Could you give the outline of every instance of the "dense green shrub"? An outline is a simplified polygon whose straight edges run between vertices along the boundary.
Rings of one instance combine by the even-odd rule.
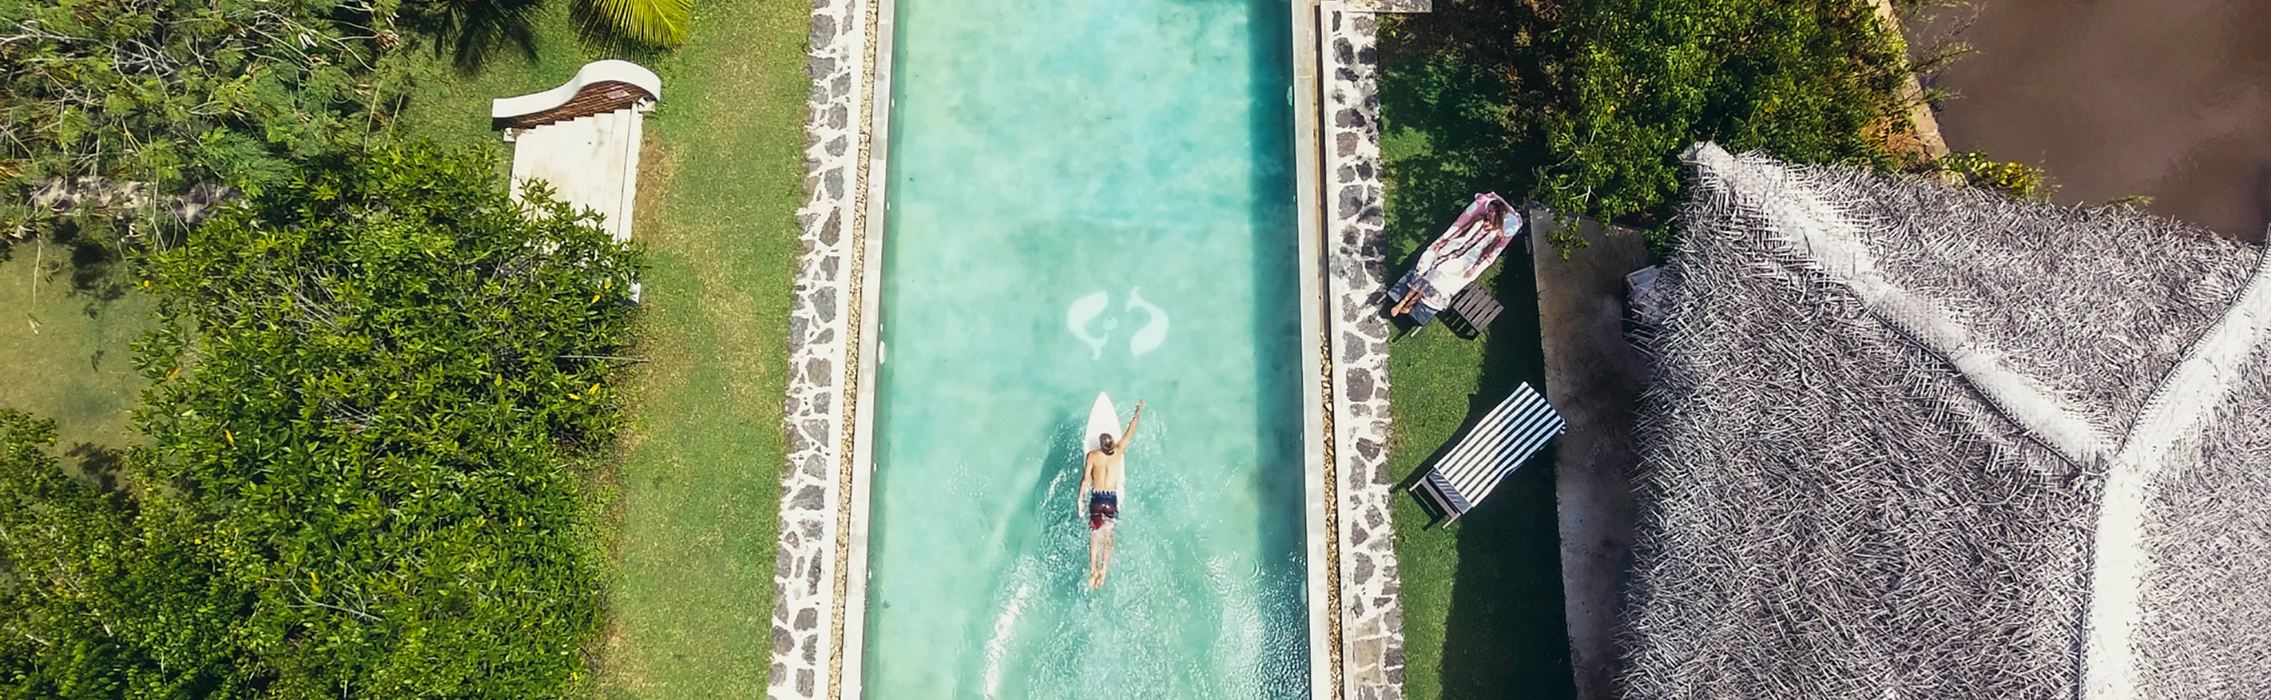
[[[1891,169],[1901,165],[1886,146],[1886,134],[1907,129],[1907,105],[1899,100],[1906,75],[1902,44],[1863,0],[1567,0],[1557,35],[1567,50],[1565,103],[1541,124],[1552,162],[1539,183],[1540,199],[1562,211],[1584,211],[1599,217],[1657,223],[1680,184],[1676,154],[1693,142],[1711,140],[1737,151],[1761,149],[1795,162],[1856,164]]]
[[[243,610],[245,597],[214,578],[198,550],[205,536],[198,522],[186,517],[170,502],[138,499],[77,481],[63,471],[48,451],[55,441],[53,424],[0,408],[0,698],[198,697],[239,693],[248,689],[233,680],[228,620]]]
[[[0,549],[0,570],[13,571],[0,641],[0,697],[219,697],[272,694],[290,697],[555,697],[580,691],[590,681],[584,655],[599,629],[600,554],[588,473],[620,424],[607,358],[628,340],[635,257],[580,214],[540,196],[531,217],[505,195],[489,156],[416,149],[374,151],[312,167],[197,228],[183,244],[149,257],[145,285],[159,297],[166,327],[137,346],[137,366],[154,383],[135,419],[152,443],[128,458],[125,495],[103,494],[58,479],[34,448],[42,433],[19,418],[7,424],[8,479],[37,486],[0,502],[0,525],[68,533]],[[45,631],[31,643],[17,629]]]
[[[1681,182],[1677,154],[1694,142],[1711,140],[1738,151],[1760,149],[1797,162],[1854,164],[1883,169],[1914,169],[1889,147],[1909,130],[1903,41],[1861,0],[1436,0],[1433,12],[1383,19],[1381,36],[1383,152],[1391,181],[1388,231],[1398,250],[1417,249],[1476,190],[1526,194],[1562,212],[1585,214],[1647,229],[1659,251],[1669,242],[1671,206]]]

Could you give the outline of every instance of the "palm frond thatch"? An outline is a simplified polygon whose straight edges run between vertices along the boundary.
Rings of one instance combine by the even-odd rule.
[[[2141,698],[2251,694],[2271,679],[2271,589],[2247,582],[2271,579],[2271,475],[2271,430],[2246,417],[2271,408],[2271,355],[2259,349],[2191,441],[2165,459],[2142,500],[2142,571],[2105,571],[2094,558],[2109,463],[2087,451],[2062,451],[2029,426],[2036,418],[1977,382],[1979,372],[2008,372],[2114,448],[2156,399],[2153,393],[2236,301],[2261,262],[2262,249],[2133,211],[2066,209],[1843,168],[1798,167],[1703,147],[1689,154],[1690,195],[1680,214],[1682,241],[1660,280],[1667,318],[1650,341],[1659,360],[1643,410],[1643,463],[1637,478],[1642,514],[1623,621],[1621,691],[1625,697],[1948,698],[2069,698],[2083,692],[2094,576],[2140,576],[2127,673]],[[1918,304],[1892,307],[1855,293],[1851,260],[1828,260],[1793,234],[1824,221],[1791,219],[1786,203],[1798,199],[1821,202],[1871,276]]]

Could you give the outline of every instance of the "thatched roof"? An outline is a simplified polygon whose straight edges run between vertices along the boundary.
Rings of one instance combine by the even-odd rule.
[[[2271,679],[2271,432],[2257,416],[2271,415],[2271,290],[2261,250],[2173,221],[2126,211],[2061,209],[1928,182],[1836,168],[1790,166],[1706,144],[1689,151],[1689,197],[1680,214],[1683,241],[1660,278],[1666,317],[1652,343],[1659,360],[1643,413],[1642,519],[1625,619],[1621,688],[1627,697],[1940,698],[2260,696]]]

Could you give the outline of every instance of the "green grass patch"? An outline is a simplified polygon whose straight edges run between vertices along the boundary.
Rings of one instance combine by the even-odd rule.
[[[1390,278],[1401,275],[1416,255],[1478,192],[1495,191],[1518,203],[1531,191],[1548,156],[1544,144],[1515,125],[1538,119],[1552,78],[1530,47],[1553,30],[1536,5],[1521,3],[1439,3],[1434,14],[1398,17],[1382,34],[1382,115]],[[1558,528],[1549,451],[1512,476],[1480,506],[1450,526],[1428,529],[1429,518],[1411,496],[1398,492],[1393,501],[1405,636],[1405,693],[1411,700],[1494,697],[1561,698],[1573,695],[1559,564]],[[1390,343],[1393,419],[1389,458],[1392,475],[1406,485],[1475,418],[1524,382],[1543,388],[1534,278],[1529,258],[1517,250],[1480,280],[1507,308],[1481,338],[1466,341],[1437,326]]]
[[[646,357],[637,382],[642,400],[620,475],[624,507],[617,537],[619,572],[604,688],[612,697],[761,697],[769,669],[780,472],[785,462],[782,404],[786,391],[787,331],[799,246],[796,210],[803,202],[803,124],[810,85],[804,69],[810,4],[773,0],[699,5],[688,45],[663,66],[664,93],[642,162],[639,238],[648,248]]]
[[[133,371],[130,343],[157,324],[154,299],[136,290],[130,267],[101,245],[60,243],[42,239],[18,243],[0,253],[0,363],[0,405],[55,420],[66,466],[115,458],[114,451],[141,441],[129,418],[146,383]]]
[[[1404,617],[1407,697],[1417,700],[1488,697],[1561,698],[1573,693],[1561,584],[1554,483],[1550,450],[1510,477],[1482,504],[1450,526],[1430,529],[1428,515],[1408,493],[1396,494],[1393,506]],[[1525,381],[1542,388],[1542,370],[1535,324],[1535,293],[1528,258],[1517,253],[1476,283],[1490,287],[1509,309],[1480,339],[1463,341],[1443,328],[1431,328],[1391,343],[1393,420],[1389,468],[1399,483],[1407,484],[1474,419]]]

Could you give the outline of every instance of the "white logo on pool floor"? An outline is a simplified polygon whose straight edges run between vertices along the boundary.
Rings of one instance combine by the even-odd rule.
[[[1089,332],[1089,326],[1110,307],[1110,294],[1100,290],[1076,299],[1068,309],[1067,322],[1069,331],[1092,348],[1092,359],[1100,359],[1103,347],[1119,324],[1116,317],[1103,317],[1098,325],[1102,332],[1094,334]],[[1140,356],[1155,350],[1163,344],[1170,327],[1170,320],[1165,310],[1142,299],[1138,286],[1131,289],[1122,310],[1129,311],[1141,310],[1147,318],[1144,326],[1136,331],[1130,340],[1131,355]]]

